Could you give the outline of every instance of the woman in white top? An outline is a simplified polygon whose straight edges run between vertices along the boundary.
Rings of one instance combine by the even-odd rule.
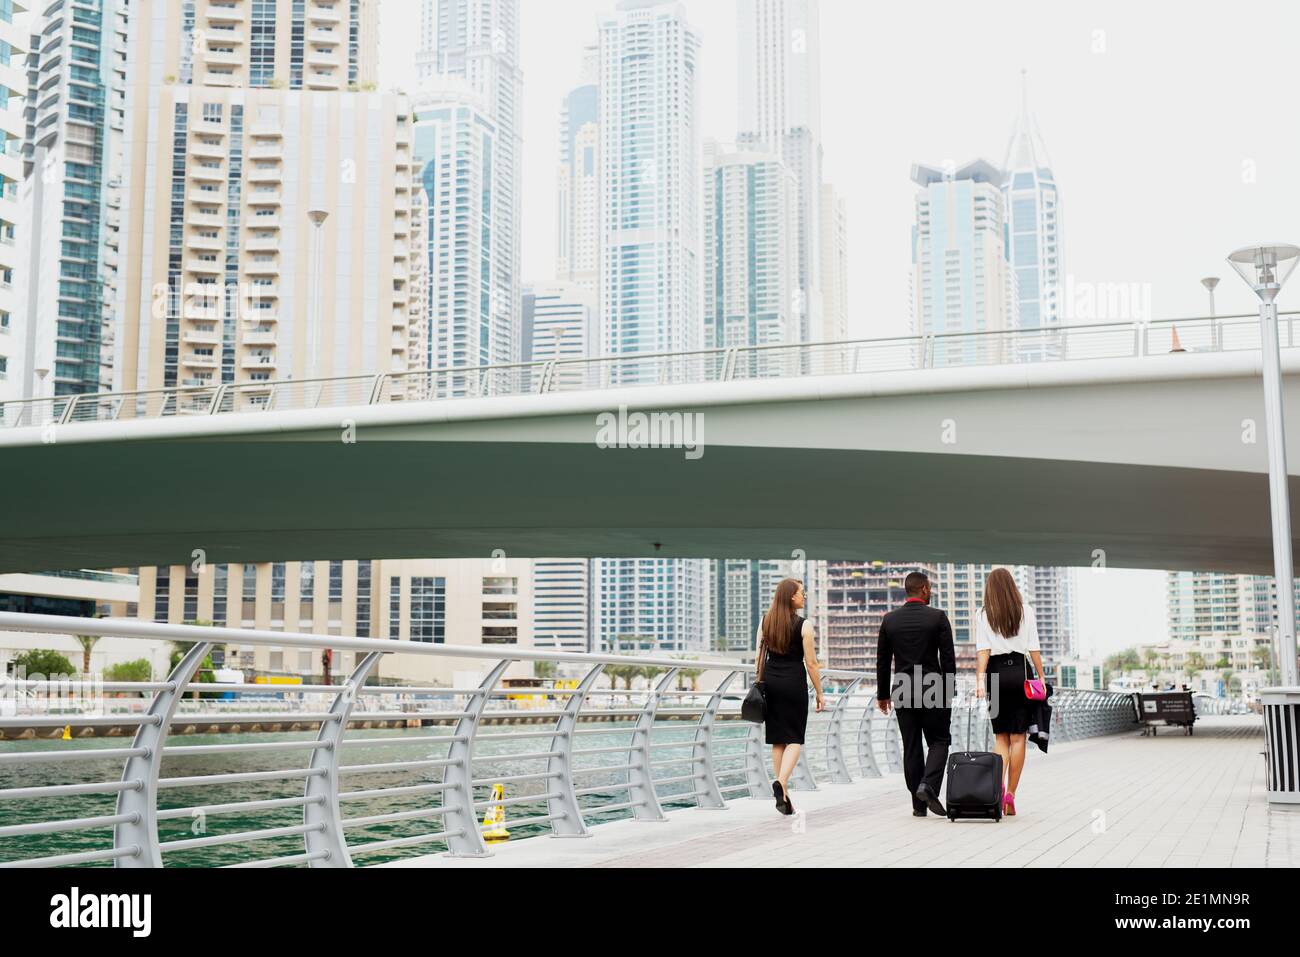
[[[987,578],[983,602],[976,623],[977,672],[976,697],[989,696],[991,722],[996,741],[994,749],[1002,757],[1004,772],[1004,814],[1015,815],[1014,794],[1023,770],[1031,709],[1024,691],[1024,681],[1030,676],[1025,656],[1033,657],[1034,677],[1042,676],[1043,668],[1033,608],[1024,603],[1013,578],[1005,568],[996,568]]]

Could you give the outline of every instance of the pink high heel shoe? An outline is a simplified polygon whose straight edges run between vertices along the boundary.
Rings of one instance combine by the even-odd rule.
[[[1016,816],[1016,811],[1013,792],[1005,792],[1003,800],[1004,812],[1005,816]]]

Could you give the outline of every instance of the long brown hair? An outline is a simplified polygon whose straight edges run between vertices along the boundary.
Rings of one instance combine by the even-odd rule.
[[[994,632],[1005,638],[1012,638],[1018,635],[1023,615],[1023,600],[1012,575],[1004,568],[999,567],[993,570],[987,578],[983,600],[983,608],[986,619]]]
[[[763,619],[762,630],[764,641],[769,650],[778,654],[786,653],[791,642],[793,623],[798,613],[792,603],[792,599],[802,585],[800,580],[792,578],[785,578],[776,587],[770,607]]]

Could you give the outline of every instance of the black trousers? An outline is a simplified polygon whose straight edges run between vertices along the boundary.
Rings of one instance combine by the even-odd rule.
[[[896,712],[903,748],[903,766],[905,783],[915,809],[920,810],[926,805],[915,798],[915,790],[923,783],[927,784],[937,798],[942,796],[941,786],[951,741],[951,708],[909,708],[897,707]],[[929,752],[923,753],[922,738]]]

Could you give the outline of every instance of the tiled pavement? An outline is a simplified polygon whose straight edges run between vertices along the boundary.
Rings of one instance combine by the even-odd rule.
[[[594,827],[592,837],[580,839],[535,838],[497,847],[489,859],[456,859],[433,854],[389,866],[477,867],[582,866],[610,867],[755,866],[1041,866],[1168,867],[1291,866],[1300,851],[1300,809],[1270,808],[1265,799],[1262,721],[1256,716],[1202,718],[1193,737],[1171,729],[1152,737],[1129,734],[1056,745],[1047,756],[1032,749],[1016,798],[1020,813],[999,823],[912,817],[900,774],[791,794],[800,815],[792,819],[778,815],[770,799],[732,801],[726,810],[689,809],[670,812],[668,822],[619,821]]]

